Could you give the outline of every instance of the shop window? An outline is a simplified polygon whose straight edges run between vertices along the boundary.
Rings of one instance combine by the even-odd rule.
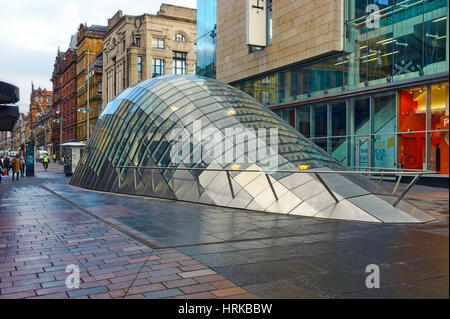
[[[310,106],[301,106],[296,108],[296,127],[301,134],[308,138],[310,137]]]
[[[353,109],[354,115],[353,113],[354,123],[354,132],[351,132],[351,134],[360,135],[366,134],[370,134],[370,99],[365,97],[361,98],[356,98],[352,100],[353,104]]]
[[[317,105],[313,106],[314,108],[314,137],[326,137],[327,135],[327,126],[328,121],[327,106],[326,104],[320,104],[322,105]]]
[[[346,135],[346,102],[344,101],[340,101],[336,102],[331,103],[331,109],[332,135],[335,136],[342,136]]]
[[[399,120],[399,132],[410,132],[425,131],[426,127],[426,88],[419,87],[406,90],[400,90],[399,94],[400,96],[400,104],[398,120]]]
[[[399,156],[398,161],[400,168],[411,169],[426,169],[426,151],[425,153],[426,140],[425,133],[405,133],[399,135]]]
[[[374,133],[394,133],[396,130],[396,94],[397,93],[393,92],[386,93],[375,95],[373,99],[374,103]]]
[[[383,134],[381,135],[375,135],[373,139],[373,167],[386,168],[396,168],[396,155],[395,134]]]
[[[430,98],[431,125],[430,140],[430,162],[429,169],[436,171],[442,174],[449,174],[449,82],[431,85],[430,90],[431,97]]]

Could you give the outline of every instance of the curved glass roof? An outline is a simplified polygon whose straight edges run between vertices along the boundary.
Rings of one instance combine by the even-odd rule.
[[[300,171],[299,166],[309,169],[336,170],[345,169],[342,163],[338,162],[318,146],[303,136],[274,113],[245,93],[231,86],[209,78],[193,76],[167,75],[141,82],[125,90],[109,103],[99,118],[71,182],[72,185],[98,190],[183,200],[223,206],[306,215],[313,215],[337,204],[314,174],[298,174],[274,172],[266,173],[244,172],[241,170],[263,170],[268,169]],[[342,199],[368,195],[375,184],[366,179],[326,174],[325,178]],[[360,219],[374,220],[358,207]],[[231,133],[245,132],[239,138]],[[228,175],[223,169],[234,169]],[[275,128],[277,135],[271,134]]]

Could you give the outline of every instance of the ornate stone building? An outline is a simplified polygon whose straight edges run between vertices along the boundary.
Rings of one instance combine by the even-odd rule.
[[[138,16],[123,15],[122,11],[118,11],[108,22],[108,31],[104,39],[103,60],[103,107],[117,95],[125,89],[143,80],[165,74],[194,74],[194,70],[196,58],[195,48],[196,34],[196,10],[172,5],[162,4],[157,14],[145,14]]]
[[[98,55],[103,47],[103,36],[106,34],[107,28],[106,26],[93,25],[89,27],[85,25],[81,24],[78,31],[77,52],[77,111],[76,115],[77,119],[77,127],[76,138],[80,141],[85,141],[95,125],[101,105],[101,80],[102,74],[101,67],[102,63],[101,59]],[[89,89],[89,102],[87,96],[88,87]],[[89,134],[86,133],[89,126]]]
[[[51,127],[52,123],[51,118],[52,113],[53,95],[52,91],[39,88],[35,90],[32,82],[32,90],[30,96],[30,124],[31,140],[34,140],[37,148],[47,150],[50,154],[52,148]]]
[[[77,52],[77,36],[76,34],[72,36],[71,43],[68,50],[65,53],[62,65],[61,78],[61,98],[60,111],[62,115],[63,132],[63,136],[62,138],[63,142],[74,140],[76,139],[76,133],[77,119],[76,115],[77,111],[77,89],[76,74]]]

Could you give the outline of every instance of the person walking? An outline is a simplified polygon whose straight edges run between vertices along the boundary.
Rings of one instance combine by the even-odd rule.
[[[47,170],[49,161],[49,158],[47,154],[45,154],[43,158],[43,165],[45,169],[46,170]]]
[[[10,162],[10,160],[8,156],[6,156],[3,162],[4,169],[6,170],[6,175],[9,176]]]
[[[17,182],[19,179],[19,174],[23,166],[21,161],[19,157],[19,155],[17,155],[17,156],[13,158],[11,162],[12,172],[12,180],[14,180],[15,173],[17,176]]]
[[[25,169],[25,161],[24,157],[20,157],[20,161],[22,165],[20,172],[21,173],[21,177],[24,177]]]
[[[57,160],[56,154],[53,154],[53,157],[52,155],[54,163],[56,163],[56,158]]]
[[[4,161],[3,156],[0,156],[0,183],[1,183],[3,171],[4,170],[3,161]]]

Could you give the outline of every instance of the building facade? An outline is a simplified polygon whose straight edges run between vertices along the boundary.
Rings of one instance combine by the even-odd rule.
[[[108,31],[104,38],[103,59],[103,76],[102,81],[103,107],[117,95],[125,89],[143,80],[166,74],[194,74],[196,58],[195,48],[196,36],[196,10],[172,5],[162,4],[156,15],[148,14],[137,16],[123,15],[122,11],[118,11],[108,22]]]
[[[60,117],[63,126],[62,133],[62,142],[72,141],[76,140],[77,116],[77,78],[76,74],[77,54],[77,36],[75,33],[72,37],[70,46],[64,55],[64,59],[62,64],[61,83],[61,102],[59,110],[61,115]]]
[[[63,70],[63,66],[65,54],[58,48],[57,55],[55,59],[54,67],[51,80],[53,87],[53,105],[52,103],[53,116],[52,121],[53,153],[61,153],[61,147],[63,131],[62,104],[63,101],[62,96],[63,81],[62,80]]]
[[[99,67],[100,60],[97,57],[103,47],[103,38],[107,30],[106,26],[93,25],[89,27],[81,24],[78,31],[77,50],[77,111],[76,115],[77,119],[76,137],[78,141],[86,141],[92,130],[95,125],[101,105],[101,97],[98,93],[101,89],[101,83],[102,71]]]
[[[30,119],[30,139],[34,141],[37,148],[39,149],[46,150],[51,153],[53,148],[52,139],[52,124],[51,115],[52,117],[53,92],[46,89],[40,89],[42,88],[35,89],[33,83],[30,98],[30,107],[29,111]]]
[[[301,133],[348,166],[361,167],[428,169],[447,175],[449,166],[448,89],[448,0],[415,1],[329,0],[309,1],[217,0],[217,7],[198,1],[198,10],[217,11],[216,77],[244,91],[272,109]]]

